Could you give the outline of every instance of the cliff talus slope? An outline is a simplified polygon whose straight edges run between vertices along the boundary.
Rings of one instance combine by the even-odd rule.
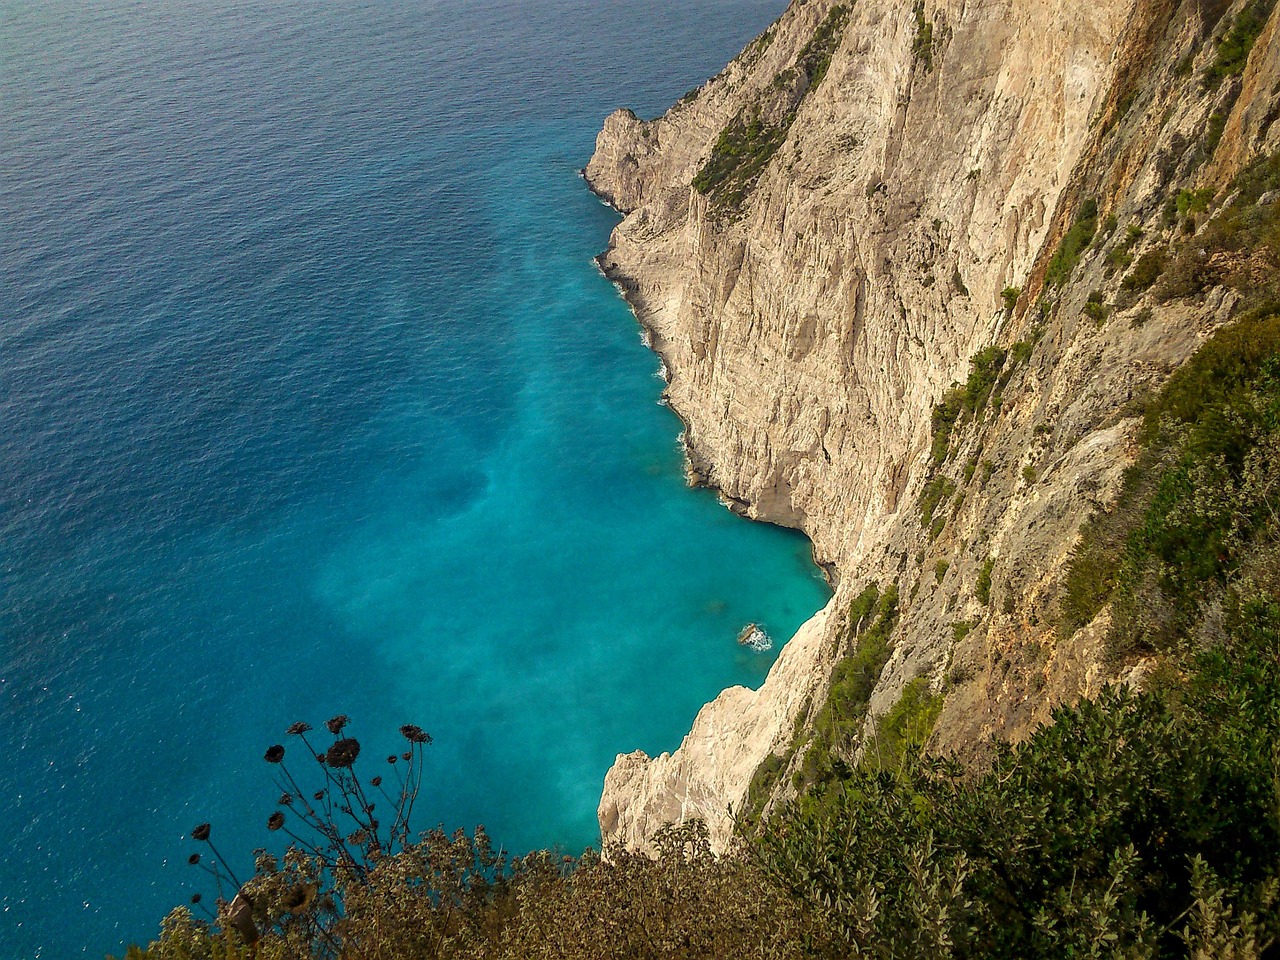
[[[625,292],[667,365],[669,401],[684,422],[692,472],[747,515],[804,529],[837,588],[830,603],[788,644],[760,692],[732,689],[702,710],[679,752],[657,758],[622,756],[607,778],[600,814],[605,838],[639,846],[665,821],[703,817],[722,846],[732,830],[725,807],[743,805],[757,767],[772,754],[777,771],[797,773],[835,665],[855,641],[850,609],[868,583],[897,587],[896,628],[868,700],[866,737],[910,685],[928,685],[936,748],[971,753],[986,735],[1020,737],[1059,703],[1145,667],[1102,654],[1107,612],[1068,636],[1055,624],[1064,568],[1084,519],[1112,502],[1135,449],[1134,399],[1159,385],[1234,308],[1234,294],[1220,287],[1195,300],[1150,298],[1126,273],[1157,236],[1197,230],[1177,198],[1226,182],[1279,138],[1280,44],[1271,3],[1248,3],[1262,24],[1238,65],[1221,66],[1222,41],[1243,6],[1158,0],[883,3],[798,2],[708,85],[650,123],[621,110],[606,121],[586,173],[592,187],[626,214],[600,263]]]

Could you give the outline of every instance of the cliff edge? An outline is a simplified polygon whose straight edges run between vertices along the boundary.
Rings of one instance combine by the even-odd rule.
[[[1056,706],[1150,668],[1144,659],[1106,654],[1107,607],[1078,629],[1064,630],[1059,604],[1066,567],[1083,522],[1112,503],[1137,449],[1138,400],[1159,386],[1233,312],[1238,294],[1213,284],[1198,298],[1157,297],[1130,277],[1148,248],[1196,233],[1195,201],[1280,144],[1280,49],[1273,1],[1111,0],[1069,5],[1039,0],[915,2],[795,0],[776,23],[706,85],[649,123],[624,110],[607,118],[585,175],[593,189],[625,214],[600,265],[622,288],[669,370],[666,398],[684,422],[692,473],[747,515],[804,529],[837,587],[829,604],[789,641],[760,691],[731,688],[705,707],[675,754],[620,756],[607,777],[599,812],[604,840],[641,848],[664,822],[704,818],[719,849],[734,829],[728,813],[784,796],[802,776],[807,741],[839,664],[864,626],[866,586],[896,590],[891,641],[877,666],[849,758],[875,746],[876,723],[911,694],[928,702],[932,749],[973,756],[987,737],[1021,738]],[[1253,27],[1242,52],[1224,66],[1224,52],[1247,13]]]

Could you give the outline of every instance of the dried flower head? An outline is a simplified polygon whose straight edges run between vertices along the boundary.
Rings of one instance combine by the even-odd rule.
[[[313,795],[313,799],[316,801],[320,801],[324,799],[325,795],[325,790],[317,790]]]
[[[198,853],[192,853],[188,859],[188,865],[198,865],[202,856]]]
[[[401,758],[406,761],[410,761],[412,758],[412,753],[407,751],[401,754]]]
[[[400,732],[410,743],[417,744],[426,744],[431,742],[431,737],[418,726],[411,724],[407,724],[400,727]]]
[[[305,722],[299,721],[290,725],[286,732],[289,736],[299,736],[311,730],[311,725]]]
[[[191,831],[191,838],[199,842],[205,842],[209,840],[211,829],[211,825],[207,823],[200,824]]]
[[[270,746],[263,757],[268,763],[275,764],[282,762],[285,752],[283,745],[278,744]]]
[[[331,766],[337,768],[350,768],[360,752],[360,746],[357,740],[353,738],[344,738],[335,742],[325,754],[325,761]]]
[[[370,779],[370,784],[375,788],[380,787],[382,782],[382,776],[375,776]]]
[[[386,758],[388,763],[393,765],[398,761],[398,757],[394,755],[390,755]]]
[[[202,899],[202,894],[198,892],[191,896],[190,901],[193,904],[199,904]]]
[[[272,831],[277,831],[283,827],[285,820],[284,814],[280,811],[275,811],[268,817],[267,824],[268,829]]]
[[[340,714],[328,720],[325,725],[330,732],[336,736],[340,734],[343,729],[349,722],[349,718],[345,715]]]
[[[288,793],[283,793],[279,799],[278,804],[282,806],[288,806],[292,805],[294,797]]]

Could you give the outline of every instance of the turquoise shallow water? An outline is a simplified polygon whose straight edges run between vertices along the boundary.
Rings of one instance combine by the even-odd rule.
[[[596,842],[594,811],[604,773],[617,751],[674,749],[702,703],[731,683],[759,684],[772,659],[734,644],[743,624],[757,619],[783,639],[828,596],[801,536],[734,518],[709,493],[684,487],[676,418],[657,403],[662,385],[629,310],[592,264],[617,217],[589,194],[578,175],[603,115],[619,104],[652,114],[717,68],[782,9],[779,0],[669,2],[270,3],[133,0],[57,5],[0,0],[0,414],[0,743],[6,759],[0,770],[0,958],[96,956],[152,934],[163,912],[201,886],[185,864],[190,826],[211,819],[221,849],[247,868],[274,798],[260,753],[291,721],[347,712],[371,756],[396,746],[395,726],[416,721],[435,736],[419,826],[483,824],[509,850]]]

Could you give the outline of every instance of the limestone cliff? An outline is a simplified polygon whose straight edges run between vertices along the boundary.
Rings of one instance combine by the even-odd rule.
[[[917,676],[946,698],[931,741],[937,749],[971,751],[988,735],[1019,737],[1058,704],[1143,665],[1105,661],[1098,642],[1107,614],[1067,638],[1056,628],[1053,606],[1080,523],[1111,501],[1134,448],[1130,400],[1161,382],[1231,310],[1231,296],[1220,289],[1198,304],[1117,298],[1123,276],[1107,253],[1123,241],[1130,259],[1171,226],[1164,211],[1178,190],[1221,183],[1280,140],[1280,46],[1272,3],[1247,4],[1265,23],[1240,70],[1215,78],[1221,40],[1243,6],[1196,0],[1104,0],[1082,5],[1033,0],[927,0],[914,6],[876,1],[795,0],[781,18],[718,76],[653,122],[621,110],[606,121],[586,174],[591,187],[626,214],[600,263],[630,300],[670,372],[667,399],[684,422],[692,472],[747,515],[802,528],[837,586],[832,601],[786,647],[760,692],[732,688],[704,708],[676,754],[621,756],[607,777],[599,814],[604,838],[640,847],[662,822],[702,816],[722,846],[758,766],[772,752],[794,766],[795,737],[823,698],[831,668],[847,640],[849,604],[867,583],[898,584],[902,600],[893,650],[871,697],[868,730]],[[992,344],[1007,352],[996,400],[955,431],[938,455],[935,409],[948,387],[970,375],[970,358]],[[1059,251],[1079,239],[1085,225],[1096,238],[1065,264]]]

